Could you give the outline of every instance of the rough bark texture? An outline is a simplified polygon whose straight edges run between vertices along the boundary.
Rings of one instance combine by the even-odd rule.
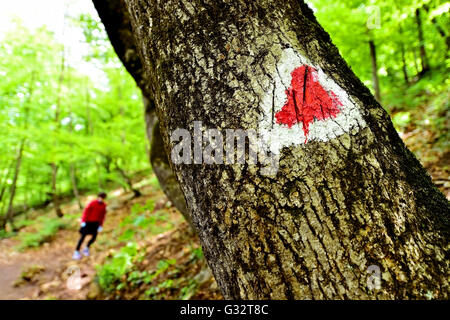
[[[147,127],[147,133],[150,144],[151,153],[150,160],[153,169],[165,194],[183,215],[189,223],[190,222],[185,199],[174,174],[170,167],[168,158],[163,148],[161,148],[162,142],[160,134],[153,136],[154,130],[158,124],[151,92],[149,88],[149,84],[147,80],[138,55],[133,36],[128,12],[126,8],[123,0],[92,0],[106,29],[109,38],[119,58],[132,76],[143,93],[145,116]]]
[[[280,169],[276,177],[261,176],[256,165],[173,165],[187,201],[193,222],[199,234],[206,257],[225,298],[261,299],[402,298],[449,298],[449,264],[448,259],[449,203],[433,184],[428,174],[399,138],[387,114],[342,59],[327,33],[318,24],[312,12],[302,1],[290,0],[221,1],[195,0],[125,0],[131,16],[133,31],[160,122],[161,131],[167,152],[175,145],[169,139],[171,132],[179,127],[192,131],[194,120],[202,121],[206,128],[257,129],[262,112],[262,97],[272,88],[271,77],[285,48],[293,48],[322,68],[357,104],[367,125],[325,142],[314,141],[282,149]],[[367,286],[367,269],[371,264],[381,267],[382,281],[380,290],[369,290]]]

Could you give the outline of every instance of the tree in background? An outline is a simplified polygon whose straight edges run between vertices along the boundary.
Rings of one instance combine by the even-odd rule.
[[[381,75],[381,86],[388,92],[390,87],[398,88],[401,78],[408,85],[411,79],[415,81],[433,67],[439,69],[444,65],[448,54],[447,38],[450,34],[447,23],[449,7],[447,1],[435,0],[422,1],[408,0],[397,1],[373,0],[368,2],[359,0],[341,1],[319,0],[310,0],[315,9],[317,18],[331,35],[339,50],[366,85],[373,88],[375,94],[375,81],[370,82],[375,70]],[[377,63],[378,71],[373,69],[374,65],[370,57],[371,41],[377,52]],[[429,61],[433,61],[434,65],[430,65]],[[422,68],[417,67],[419,63]],[[369,42],[369,46],[364,45]],[[428,57],[432,51],[432,56]]]

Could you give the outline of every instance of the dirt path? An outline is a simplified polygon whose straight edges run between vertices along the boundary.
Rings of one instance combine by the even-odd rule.
[[[15,248],[19,243],[16,237],[0,240],[0,300],[15,299],[85,299],[90,295],[97,295],[98,288],[92,283],[96,273],[95,266],[101,264],[115,247],[107,244],[113,242],[114,230],[119,224],[130,212],[134,203],[145,204],[148,199],[155,199],[163,202],[167,200],[161,191],[154,191],[150,186],[142,188],[143,196],[132,200],[132,193],[122,193],[120,189],[111,193],[115,196],[108,200],[108,213],[103,232],[99,234],[96,242],[92,247],[90,257],[85,257],[79,261],[72,260],[73,251],[79,236],[77,224],[75,222],[73,227],[66,230],[60,230],[50,242],[45,243],[40,247],[19,252]],[[73,205],[67,205],[62,208],[65,213],[76,213],[80,211]],[[14,285],[22,279],[21,274],[25,271],[27,279],[28,274],[32,274],[31,279],[24,280],[20,285]],[[83,202],[90,201],[86,197]]]
[[[76,233],[72,230],[64,230],[59,232],[51,242],[44,244],[41,248],[27,250],[24,252],[15,252],[14,247],[18,244],[18,240],[10,240],[5,245],[6,240],[2,241],[1,247],[0,264],[0,285],[1,289],[0,294],[0,299],[32,299],[53,298],[50,296],[43,296],[43,294],[50,289],[63,288],[65,284],[58,279],[70,266],[75,265],[71,259],[71,254],[73,250],[73,244],[76,240]],[[95,270],[86,260],[77,264],[84,275],[89,276],[95,274]],[[15,283],[20,281],[22,272],[27,270],[31,273],[34,268],[38,272],[28,281],[24,281],[24,283],[16,286]],[[80,290],[67,290],[68,295],[67,298],[79,298]]]

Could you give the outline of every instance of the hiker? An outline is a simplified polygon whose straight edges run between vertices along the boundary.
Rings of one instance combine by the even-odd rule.
[[[81,247],[86,235],[93,235],[87,244],[87,246],[83,249],[82,254],[85,256],[89,256],[89,249],[96,239],[97,233],[102,231],[102,227],[106,213],[106,204],[104,201],[107,196],[105,192],[100,192],[98,195],[96,200],[91,201],[85,209],[84,209],[81,221],[81,227],[79,231],[82,234],[79,240],[75,251],[73,255],[73,259],[77,260],[81,259],[82,256],[80,252]]]

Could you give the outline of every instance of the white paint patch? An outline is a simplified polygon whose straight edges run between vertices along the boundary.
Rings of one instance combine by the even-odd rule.
[[[262,99],[262,107],[264,111],[259,124],[259,131],[260,139],[269,147],[270,151],[276,154],[280,153],[282,148],[293,145],[298,145],[314,141],[320,141],[325,142],[337,137],[355,128],[364,128],[366,124],[362,117],[361,113],[355,102],[349,96],[335,81],[325,74],[321,68],[302,56],[292,48],[283,50],[281,58],[273,75],[272,76],[275,88],[271,87]],[[318,80],[322,87],[329,93],[332,91],[338,98],[342,104],[339,108],[341,111],[336,117],[314,122],[309,125],[309,132],[306,138],[302,127],[302,123],[298,123],[290,128],[286,125],[276,123],[275,114],[281,110],[287,101],[286,91],[291,85],[291,71],[303,65],[308,65],[316,69]]]

